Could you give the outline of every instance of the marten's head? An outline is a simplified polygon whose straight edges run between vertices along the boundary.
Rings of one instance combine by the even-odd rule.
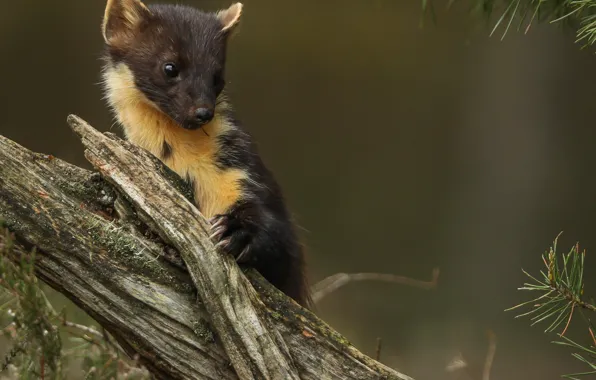
[[[178,5],[145,5],[139,0],[108,0],[103,23],[103,36],[107,46],[107,65],[104,72],[104,77],[109,99],[115,107],[141,102],[156,108],[185,129],[196,129],[211,121],[214,117],[218,101],[225,84],[224,75],[227,39],[239,21],[242,9],[242,3],[235,3],[227,9],[214,13],[207,13],[190,7]]]

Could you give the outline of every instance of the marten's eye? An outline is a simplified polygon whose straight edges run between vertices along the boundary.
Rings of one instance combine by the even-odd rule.
[[[163,66],[163,70],[166,75],[171,78],[174,78],[178,76],[179,74],[179,72],[176,66],[172,63],[167,63]]]

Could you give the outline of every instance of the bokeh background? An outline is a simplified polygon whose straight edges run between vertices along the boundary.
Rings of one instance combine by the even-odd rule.
[[[533,27],[528,35],[512,32],[501,42],[479,18],[470,18],[465,5],[444,12],[444,2],[437,2],[437,25],[429,17],[420,29],[420,0],[246,0],[241,28],[231,44],[228,65],[228,89],[238,114],[259,143],[262,155],[281,183],[309,250],[311,282],[338,272],[386,272],[429,280],[433,266],[441,270],[438,290],[430,291],[383,283],[352,283],[320,301],[317,313],[364,352],[374,356],[377,336],[383,339],[381,361],[419,379],[453,379],[444,368],[460,352],[469,363],[474,380],[479,379],[487,347],[487,329],[495,331],[498,343],[491,379],[559,379],[560,375],[584,369],[566,349],[549,343],[555,336],[543,334],[544,325],[531,327],[528,321],[503,310],[530,297],[515,289],[525,281],[522,267],[536,274],[542,265],[540,257],[560,231],[565,231],[559,244],[566,249],[578,240],[588,251],[587,293],[595,294],[596,262],[590,252],[596,251],[596,189],[593,111],[596,77],[594,49],[581,50],[572,33],[553,26]],[[0,133],[30,148],[87,167],[80,144],[65,123],[67,114],[76,113],[99,129],[119,132],[102,99],[99,74],[102,45],[100,26],[105,4],[104,0],[21,0],[3,3],[0,13]],[[231,1],[178,0],[210,10],[227,7]],[[87,317],[58,295],[51,294],[58,307],[68,305],[70,317],[84,322]],[[587,334],[580,319],[574,336],[585,342]]]

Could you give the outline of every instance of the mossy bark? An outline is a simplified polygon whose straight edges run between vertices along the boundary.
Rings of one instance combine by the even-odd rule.
[[[273,287],[254,270],[241,270],[231,257],[217,253],[208,237],[208,225],[200,213],[191,203],[188,188],[183,181],[147,152],[110,134],[101,134],[75,116],[68,121],[86,146],[85,156],[102,175],[76,167],[51,156],[34,153],[0,135],[0,217],[23,245],[37,247],[37,274],[45,282],[68,297],[112,333],[130,354],[139,354],[143,364],[160,379],[410,379],[359,352],[344,338],[310,312],[304,309]]]

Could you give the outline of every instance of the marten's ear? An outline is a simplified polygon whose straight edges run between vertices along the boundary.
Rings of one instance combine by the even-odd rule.
[[[108,0],[103,20],[102,31],[105,42],[109,44],[118,38],[129,34],[142,20],[150,15],[148,8],[139,0]]]
[[[226,9],[222,10],[217,13],[217,17],[223,26],[222,31],[228,33],[232,32],[235,27],[239,23],[241,14],[242,13],[243,3],[237,2]]]

